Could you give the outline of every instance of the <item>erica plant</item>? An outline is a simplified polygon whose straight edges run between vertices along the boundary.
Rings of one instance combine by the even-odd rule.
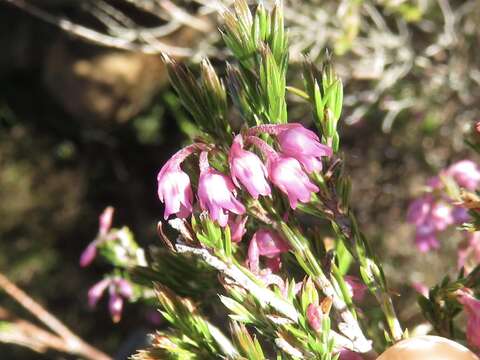
[[[91,288],[93,303],[105,289],[110,288],[110,309],[114,321],[118,320],[121,300],[156,300],[164,318],[169,324],[153,335],[150,347],[137,353],[135,359],[370,359],[388,346],[408,337],[398,320],[382,268],[358,224],[350,202],[351,181],[344,171],[338,128],[342,113],[343,87],[327,55],[320,69],[305,59],[303,89],[287,86],[288,48],[281,3],[268,10],[260,4],[252,10],[245,1],[239,0],[224,15],[223,39],[233,55],[231,62],[226,64],[224,78],[220,78],[208,61],[201,62],[199,79],[184,65],[165,56],[170,78],[181,102],[198,128],[197,135],[190,144],[176,152],[161,168],[158,174],[158,196],[165,209],[157,230],[164,246],[150,251],[147,260],[129,233],[127,242],[121,230],[111,230],[107,212],[101,217],[99,236],[87,249],[81,261],[86,266],[100,248],[116,267],[113,274]],[[440,334],[462,340],[460,333],[445,330],[445,324],[464,307],[468,316],[467,337],[471,341],[473,329],[478,329],[476,290],[479,282],[476,269],[430,291],[431,296],[421,301],[426,314]],[[418,226],[417,243],[423,251],[437,246],[435,235],[445,227],[469,216],[458,203],[432,193],[413,204],[408,218]],[[309,130],[300,119],[289,119],[286,96],[299,96],[311,110],[316,130]],[[449,168],[447,174],[471,191],[480,179],[462,174],[468,162]],[[453,300],[452,309],[437,308],[436,293]],[[362,306],[367,295],[378,305]],[[473,348],[479,343],[470,341]]]

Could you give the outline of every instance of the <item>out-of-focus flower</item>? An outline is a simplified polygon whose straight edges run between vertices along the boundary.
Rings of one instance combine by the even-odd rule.
[[[133,289],[131,285],[127,280],[123,279],[117,279],[115,280],[116,284],[118,293],[122,296],[127,299],[131,299],[133,295]]]
[[[85,267],[91,264],[95,258],[97,253],[96,245],[93,241],[93,243],[89,244],[85,250],[82,253],[80,257],[80,261],[79,262],[81,267]]]
[[[99,217],[99,236],[105,236],[109,231],[111,227],[113,218],[114,211],[114,207],[108,206],[102,213]]]
[[[98,282],[89,289],[88,294],[88,303],[91,308],[95,307],[99,300],[102,296],[104,292],[110,284],[112,280],[108,278],[107,278]]]
[[[452,215],[452,207],[444,202],[437,202],[432,205],[430,216],[431,218],[427,221],[430,221],[437,231],[441,231],[445,230],[448,226],[453,224],[454,221]]]
[[[319,332],[321,331],[322,327],[322,323],[324,315],[321,310],[320,306],[313,304],[309,304],[306,311],[307,320],[310,326],[314,331]]]
[[[473,161],[467,160],[463,160],[458,162],[451,165],[446,171],[446,175],[450,176],[457,182],[459,186],[463,187],[469,190],[475,190],[478,185],[480,181],[480,170],[478,166]]]
[[[237,135],[234,140],[229,153],[229,161],[231,177],[235,185],[239,188],[241,183],[254,199],[258,199],[259,195],[270,195],[271,191],[270,187],[266,180],[267,174],[266,168],[258,156],[252,152],[243,149],[243,143],[241,135]]]
[[[339,353],[339,360],[363,360],[363,359],[359,354],[354,352],[347,349],[342,349]]]
[[[412,285],[413,288],[420,294],[425,297],[428,297],[429,293],[429,288],[425,285],[423,283],[417,282],[413,282]]]
[[[165,206],[164,217],[166,219],[172,214],[176,214],[178,217],[183,218],[187,217],[192,213],[193,194],[190,183],[190,178],[180,167],[180,165],[175,162],[167,162],[162,168],[157,176],[158,186],[158,194],[160,201],[164,202]]]
[[[459,268],[463,267],[466,273],[468,273],[476,267],[480,262],[480,232],[476,231],[478,232],[468,233],[467,237],[464,242],[460,244],[459,249],[457,255],[458,256],[457,263]]]
[[[317,135],[313,132],[307,129],[300,124],[296,123],[291,123],[290,127],[278,133],[277,137],[282,151],[286,156],[294,158],[300,162],[308,173],[315,171],[320,171],[322,168],[321,157],[330,157],[332,154],[332,149],[329,147],[320,143]]]
[[[431,196],[427,195],[419,198],[413,201],[409,206],[407,213],[407,221],[412,224],[419,225],[425,222],[431,210],[433,199]]]
[[[436,236],[435,229],[429,224],[419,225],[416,229],[415,242],[418,249],[422,252],[427,252],[433,249],[439,249],[440,244]]]
[[[467,340],[471,346],[480,349],[480,300],[476,299],[468,290],[463,290],[459,292],[458,299],[459,303],[463,305],[467,318],[467,328],[466,332]]]
[[[112,318],[112,321],[116,323],[120,321],[125,299],[131,299],[133,296],[133,289],[130,283],[126,280],[122,278],[105,278],[91,287],[88,293],[88,302],[90,307],[94,308],[108,287],[109,294],[109,301],[108,305],[110,314]]]
[[[124,301],[122,297],[119,293],[115,292],[111,292],[110,294],[109,303],[108,305],[110,314],[113,322],[118,323],[121,319]]]
[[[362,301],[365,296],[367,289],[366,285],[361,282],[357,277],[349,275],[346,275],[344,278],[351,293],[352,298],[356,301]]]
[[[246,223],[248,219],[247,215],[242,217],[240,216],[230,216],[228,222],[229,228],[230,226],[231,238],[232,242],[233,242],[237,243],[241,241],[243,237],[246,232]]]
[[[267,166],[270,180],[288,197],[291,208],[296,209],[298,202],[306,203],[311,200],[312,193],[318,192],[318,187],[312,183],[306,173],[302,169],[300,164],[296,159],[278,154],[280,155],[268,158]]]
[[[226,176],[208,165],[207,152],[202,152],[200,161],[204,163],[200,165],[200,175],[198,189],[198,194],[200,205],[203,210],[208,210],[210,216],[213,220],[217,221],[220,226],[225,227],[228,222],[228,215],[230,212],[239,215],[244,214],[246,210],[243,204],[235,198],[234,192],[235,187],[231,180]]]

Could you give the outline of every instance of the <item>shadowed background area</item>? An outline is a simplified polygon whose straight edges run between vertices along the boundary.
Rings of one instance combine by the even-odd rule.
[[[161,165],[195,130],[169,86],[160,52],[165,51],[196,66],[203,56],[210,56],[214,65],[229,56],[219,41],[217,12],[231,1],[168,1],[140,0],[96,1],[32,0],[24,2],[0,0],[0,270],[42,303],[85,340],[122,360],[145,340],[144,335],[155,326],[146,320],[151,309],[128,305],[120,324],[111,323],[104,301],[91,311],[86,300],[87,289],[105,272],[100,263],[83,270],[78,264],[79,254],[97,233],[98,215],[108,204],[116,207],[115,224],[130,226],[141,245],[157,242],[155,224],[164,212],[156,196],[156,174]],[[410,284],[415,280],[431,285],[456,264],[454,235],[445,237],[440,250],[420,257],[413,243],[413,228],[405,223],[406,206],[428,177],[456,160],[471,156],[463,142],[463,136],[480,117],[480,63],[475,50],[480,42],[480,5],[475,1],[421,0],[285,1],[287,25],[290,29],[292,85],[302,82],[299,62],[304,51],[320,62],[326,48],[330,48],[338,71],[345,85],[345,109],[341,128],[342,146],[353,181],[353,199],[364,230],[373,240],[395,291],[404,295],[398,304],[401,317],[407,324],[418,316]],[[53,352],[41,354],[11,344],[0,344],[5,359],[62,359],[67,357]],[[301,99],[292,95],[289,104],[289,118],[309,124],[311,120]],[[1,307],[30,320],[30,315],[1,293]]]

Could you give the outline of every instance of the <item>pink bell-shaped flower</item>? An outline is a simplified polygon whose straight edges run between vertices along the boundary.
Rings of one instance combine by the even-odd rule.
[[[246,210],[243,204],[235,198],[234,193],[235,187],[231,180],[226,176],[208,165],[207,152],[202,152],[200,159],[200,175],[198,189],[198,196],[201,208],[208,211],[212,219],[218,222],[220,226],[225,227],[228,222],[228,214],[231,212],[240,215],[244,214]]]
[[[237,135],[234,140],[229,153],[229,161],[231,177],[235,185],[239,188],[241,183],[254,199],[258,199],[259,195],[270,195],[271,191],[270,187],[266,180],[267,174],[266,168],[258,156],[252,152],[243,149],[243,143],[241,135]]]
[[[273,258],[283,253],[288,252],[290,248],[283,238],[275,232],[271,230],[267,229],[258,229],[251,240],[257,242],[260,256],[265,256],[269,258]]]
[[[178,164],[167,162],[159,173],[157,178],[158,182],[158,194],[160,201],[164,202],[165,204],[164,218],[167,219],[171,214],[175,214],[180,218],[188,217],[192,213],[193,193],[191,189],[189,176],[184,172],[183,172]]]
[[[306,203],[310,201],[312,193],[318,192],[319,188],[314,184],[310,180],[306,173],[302,169],[300,164],[296,159],[279,154],[278,156],[269,158],[267,165],[269,177],[274,184],[288,197],[291,208],[296,209],[298,202]]]
[[[186,218],[192,213],[193,195],[190,179],[188,175],[181,169],[180,165],[189,155],[198,150],[198,144],[193,144],[180,150],[167,161],[158,174],[157,178],[158,184],[158,194],[159,198],[165,205],[164,219],[167,219],[171,214],[175,214],[180,218]]]
[[[322,168],[321,157],[328,157],[332,156],[332,148],[320,143],[318,137],[314,132],[307,129],[300,124],[288,124],[290,125],[287,129],[280,132],[277,136],[282,152],[286,155],[294,158],[300,162],[308,173],[315,171],[320,171]]]

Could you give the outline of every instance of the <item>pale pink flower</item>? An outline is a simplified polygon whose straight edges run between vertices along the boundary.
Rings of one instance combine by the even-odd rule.
[[[228,225],[230,229],[231,237],[232,242],[237,243],[241,241],[243,237],[246,232],[246,223],[248,219],[247,215],[242,217],[240,216],[230,216],[228,221]]]
[[[171,214],[175,214],[180,218],[186,218],[192,213],[193,193],[191,187],[189,176],[181,169],[179,164],[175,162],[167,162],[162,168],[157,176],[158,186],[158,194],[160,201],[165,203],[164,219],[167,219]]]
[[[277,232],[267,229],[258,229],[252,238],[252,241],[256,241],[258,245],[259,251],[259,256],[265,256],[269,258],[273,258],[283,253],[288,252],[290,248],[286,242]]]
[[[296,159],[279,154],[278,156],[269,158],[267,165],[270,180],[288,197],[291,208],[296,209],[298,202],[306,203],[311,200],[312,193],[318,192],[319,188],[314,184],[310,180],[306,173],[302,169],[300,164]]]
[[[271,272],[275,272],[279,270],[281,266],[280,254],[288,252],[290,248],[283,238],[277,233],[271,230],[265,229],[259,229],[253,236],[250,242],[248,250],[248,258],[247,262],[248,266],[252,272],[257,273],[260,271],[259,259],[261,255],[267,257],[267,269]]]
[[[210,216],[213,220],[217,221],[220,226],[225,227],[228,222],[228,216],[230,212],[239,215],[244,214],[246,210],[243,204],[235,198],[234,192],[235,187],[231,180],[226,176],[208,165],[207,154],[208,153],[204,152],[201,155],[200,175],[198,189],[198,194],[200,205],[203,210],[208,210]]]
[[[349,275],[346,275],[344,278],[347,285],[351,293],[353,300],[358,301],[362,301],[365,296],[367,290],[367,286],[360,281],[357,277]]]
[[[95,258],[97,253],[96,245],[94,241],[93,243],[89,244],[85,250],[82,253],[80,257],[80,261],[79,262],[81,267],[85,267],[91,264]]]
[[[203,147],[201,144],[192,144],[180,150],[175,154],[166,162],[157,175],[158,187],[158,194],[159,198],[165,205],[164,219],[167,219],[172,213],[181,218],[186,218],[192,213],[193,196],[190,179],[188,175],[182,170],[180,166],[185,159],[190,155]]]
[[[459,303],[463,305],[467,318],[467,325],[466,334],[468,343],[475,348],[480,349],[480,300],[476,299],[468,290],[460,291],[458,298]]]
[[[294,158],[300,162],[308,173],[315,171],[320,171],[322,168],[321,157],[328,157],[332,156],[332,148],[320,143],[317,135],[313,132],[307,129],[300,124],[292,123],[290,127],[278,133],[277,137],[282,151],[286,155]]]
[[[437,202],[432,205],[430,216],[429,222],[430,221],[437,231],[442,231],[446,229],[446,228],[454,223],[454,220],[452,214],[452,207],[444,202]]]
[[[310,326],[314,331],[319,332],[321,331],[323,318],[324,316],[320,307],[320,306],[313,304],[309,304],[306,311],[307,320]]]
[[[463,160],[453,164],[447,169],[446,174],[451,177],[457,182],[459,186],[463,187],[469,190],[475,190],[478,185],[480,181],[480,170],[478,166],[473,161],[467,160]]]
[[[288,157],[277,152],[260,138],[253,136],[249,136],[247,140],[261,150],[267,158],[267,165],[268,175],[273,184],[279,188],[283,193],[287,195],[291,207],[295,209],[299,201],[305,203],[310,201],[312,193],[319,191],[318,187],[310,181],[309,177],[303,170],[299,161],[292,157]],[[288,127],[288,125],[273,125],[269,126],[265,125],[254,129],[255,132],[266,129],[277,131],[277,127]]]
[[[237,135],[234,140],[229,153],[229,161],[231,177],[235,185],[239,188],[241,183],[254,199],[258,199],[259,195],[270,195],[271,191],[270,187],[266,179],[267,175],[267,171],[265,166],[257,155],[252,152],[244,150],[241,135]]]
[[[111,228],[113,217],[114,212],[114,208],[110,206],[109,205],[102,213],[99,218],[99,236],[105,236]]]
[[[107,278],[98,282],[89,289],[88,294],[88,303],[91,308],[95,307],[101,297],[110,284],[112,280],[108,278]]]

